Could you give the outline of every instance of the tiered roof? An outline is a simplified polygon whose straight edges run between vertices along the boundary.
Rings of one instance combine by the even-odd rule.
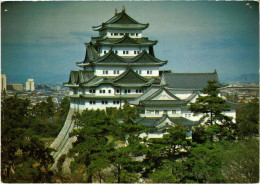
[[[89,59],[82,62],[77,62],[77,65],[80,66],[86,66],[90,65],[101,66],[114,66],[112,65],[121,66],[162,66],[167,63],[167,61],[163,61],[156,58],[149,54],[148,54],[146,50],[144,50],[138,55],[134,57],[121,57],[116,54],[111,50],[108,53],[101,57],[95,60],[91,60]],[[90,57],[85,57],[88,58]]]
[[[172,126],[177,124],[181,124],[184,126],[192,126],[199,125],[200,123],[200,121],[192,121],[183,117],[170,117],[166,114],[165,114],[161,117],[148,117],[140,118],[137,122],[143,125],[149,129],[155,131],[159,129],[160,130],[164,129],[165,128],[172,127]]]
[[[133,100],[128,103],[135,105],[148,106],[154,106],[158,107],[162,106],[166,107],[179,106],[183,106],[187,105],[190,101],[192,99],[198,94],[196,92],[192,93],[189,97],[185,99],[181,99],[176,96],[175,97],[174,90],[172,90],[162,86],[151,86],[145,93]]]
[[[89,87],[96,87],[102,84],[109,84],[116,87],[146,87],[151,85],[152,84],[159,84],[160,82],[159,78],[152,78],[148,79],[141,76],[135,72],[130,68],[128,70],[124,72],[120,75],[116,77],[95,76],[93,72],[79,70],[81,71],[71,71],[69,82],[63,84],[68,87],[76,87],[80,86]]]
[[[109,38],[104,36],[100,37],[93,37],[91,40],[92,43],[101,46],[152,46],[156,44],[157,43],[156,39],[155,41],[150,40],[146,37],[138,38],[131,38],[127,32],[123,37],[119,38]]]
[[[118,13],[115,13],[115,14],[112,18],[98,26],[94,26],[92,27],[94,31],[100,31],[108,29],[128,30],[142,30],[146,29],[149,25],[148,23],[144,24],[140,23],[132,18],[127,14],[125,13],[125,9],[123,9],[122,12]]]

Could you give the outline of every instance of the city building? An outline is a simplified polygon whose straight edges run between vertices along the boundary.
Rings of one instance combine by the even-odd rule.
[[[26,82],[25,86],[25,90],[28,91],[34,91],[35,89],[34,83],[34,79],[28,79]]]
[[[7,79],[5,74],[1,74],[1,91],[7,90]]]
[[[15,91],[20,92],[24,91],[23,84],[19,83],[18,84],[16,83],[12,84],[7,84],[7,90]]]

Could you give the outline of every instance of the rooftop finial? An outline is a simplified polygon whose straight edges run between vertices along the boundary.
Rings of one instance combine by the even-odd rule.
[[[123,12],[125,12],[125,6],[123,4],[122,11]]]
[[[115,15],[117,15],[117,9],[115,9]]]

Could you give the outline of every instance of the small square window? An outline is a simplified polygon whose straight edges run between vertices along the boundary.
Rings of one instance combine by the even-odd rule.
[[[111,93],[111,90],[108,90],[108,93]]]
[[[99,93],[103,93],[103,90],[99,90]]]
[[[113,36],[113,33],[111,33],[111,36]]]
[[[103,93],[105,93],[105,90],[103,90]]]
[[[134,33],[129,34],[132,36],[133,36],[136,34]]]
[[[128,50],[127,52],[126,50],[126,54],[129,54]]]
[[[155,114],[159,114],[159,110],[155,110]]]
[[[89,92],[92,93],[92,90],[90,88]]]
[[[115,91],[118,93],[120,93],[120,90],[118,89]]]
[[[123,36],[124,34],[125,33],[120,33],[120,36]]]
[[[104,51],[104,54],[106,54],[106,51]]]
[[[176,114],[176,110],[172,110],[172,114]]]
[[[125,93],[127,93],[127,89],[125,89]]]
[[[128,93],[130,93],[130,89],[128,89]]]
[[[136,36],[138,36],[138,33],[136,33]]]
[[[118,36],[118,33],[114,33],[114,36]]]

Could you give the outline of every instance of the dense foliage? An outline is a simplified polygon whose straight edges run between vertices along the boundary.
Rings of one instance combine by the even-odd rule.
[[[195,127],[193,131],[193,139],[186,139],[186,130],[180,123],[169,129],[162,139],[141,139],[139,135],[147,130],[136,123],[137,114],[134,108],[127,104],[120,110],[99,111],[86,110],[81,114],[76,114],[75,119],[80,128],[73,132],[72,136],[77,136],[78,139],[70,153],[75,159],[72,165],[73,170],[76,174],[78,167],[84,173],[80,179],[73,181],[102,182],[147,182],[164,183],[207,183],[244,182],[258,182],[259,175],[258,144],[256,137],[258,134],[258,101],[255,100],[239,109],[237,123],[229,117],[221,113],[229,109],[225,101],[217,95],[220,87],[215,81],[210,81],[208,87],[201,90],[206,96],[199,96],[196,102],[192,104],[190,109],[194,114],[203,113],[207,113],[207,125]]]
[[[7,182],[51,182],[51,179],[53,172],[49,170],[54,160],[50,154],[53,150],[46,147],[44,142],[40,139],[47,136],[56,136],[60,130],[56,130],[62,127],[66,113],[69,109],[69,102],[67,98],[63,100],[57,112],[55,112],[52,100],[50,97],[45,101],[39,103],[34,106],[33,107],[29,99],[21,99],[16,96],[10,98],[6,98],[2,101],[1,112],[1,171],[2,181]],[[52,120],[48,119],[52,117]]]
[[[138,182],[161,183],[255,183],[259,182],[259,145],[258,138],[259,124],[258,117],[259,105],[258,100],[254,100],[238,109],[236,123],[230,118],[225,116],[221,113],[229,108],[222,99],[216,95],[219,86],[212,80],[206,89],[201,90],[209,97],[200,96],[196,102],[190,106],[193,113],[209,113],[207,125],[194,126],[192,140],[186,137],[187,130],[179,123],[169,129],[163,138],[151,139],[141,138],[141,133],[150,131],[137,123],[138,112],[126,102],[122,109],[96,110],[85,110],[80,113],[76,112],[73,117],[76,127],[69,136],[77,136],[77,141],[73,143],[73,147],[68,154],[62,156],[58,163],[58,170],[61,171],[63,163],[67,155],[75,160],[70,164],[71,176],[64,176],[60,173],[52,173],[49,168],[53,161],[50,155],[50,149],[45,147],[43,142],[35,135],[50,136],[57,134],[56,129],[61,128],[66,118],[69,107],[69,101],[66,97],[61,103],[59,108],[55,111],[50,97],[46,102],[42,102],[33,107],[28,99],[20,99],[15,97],[2,101],[2,130],[1,134],[2,142],[1,156],[2,178],[4,182],[81,182],[131,183]]]

